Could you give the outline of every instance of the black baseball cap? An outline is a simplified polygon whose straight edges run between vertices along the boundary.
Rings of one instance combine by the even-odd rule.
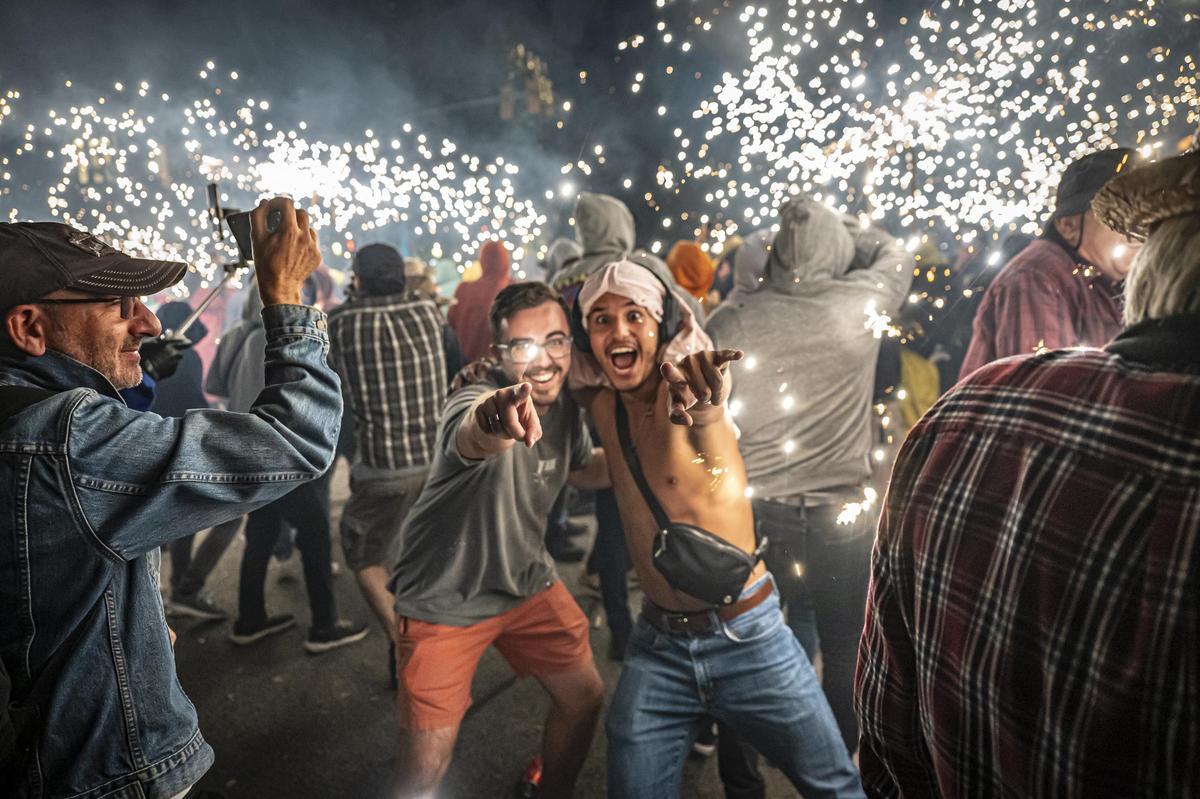
[[[1085,213],[1090,206],[1092,199],[1109,180],[1135,166],[1136,151],[1130,148],[1113,148],[1088,154],[1071,163],[1064,172],[1057,189],[1054,209],[1051,220]]]
[[[96,294],[120,296],[144,296],[154,294],[179,282],[188,270],[186,263],[135,258],[119,251],[95,235],[66,224],[51,222],[22,222],[18,223],[0,223],[0,308],[8,308],[37,300],[57,290],[68,288]]]

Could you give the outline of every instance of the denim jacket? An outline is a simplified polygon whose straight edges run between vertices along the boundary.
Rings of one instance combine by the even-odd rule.
[[[0,360],[0,385],[34,386],[59,392],[0,422],[0,653],[10,677],[26,759],[16,795],[83,798],[172,797],[197,781],[212,764],[214,754],[199,732],[196,711],[179,684],[159,590],[157,549],[164,543],[246,514],[326,472],[332,461],[342,411],[338,377],[327,365],[328,341],[324,314],[309,307],[278,305],[263,310],[268,340],[265,365],[266,387],[248,414],[199,409],[175,419],[129,409],[109,382],[96,371],[60,353]]]

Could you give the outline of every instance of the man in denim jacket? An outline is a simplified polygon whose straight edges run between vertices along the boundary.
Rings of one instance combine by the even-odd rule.
[[[57,223],[0,224],[0,406],[0,610],[0,658],[13,683],[11,714],[19,734],[15,761],[0,765],[0,783],[20,796],[172,799],[183,796],[211,765],[214,753],[198,731],[197,714],[178,682],[159,590],[157,550],[162,544],[244,514],[323,474],[331,463],[341,414],[339,380],[326,363],[328,344],[324,313],[299,305],[301,284],[321,260],[314,231],[289,199],[275,198],[253,211],[253,244],[267,335],[266,387],[248,414],[198,410],[176,419],[130,410],[116,392],[141,382],[138,348],[143,338],[160,334],[158,320],[136,298],[163,290],[183,277],[186,265],[130,258],[85,232]],[[268,231],[268,214],[280,214],[275,230]]]

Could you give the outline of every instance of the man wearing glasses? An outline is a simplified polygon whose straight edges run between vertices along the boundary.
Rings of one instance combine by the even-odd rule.
[[[587,620],[557,576],[544,544],[545,519],[566,482],[582,488],[605,488],[609,483],[603,452],[593,449],[579,409],[562,388],[571,363],[571,342],[565,309],[554,290],[538,282],[508,286],[497,295],[489,314],[494,354],[500,363],[482,381],[453,393],[444,407],[428,482],[402,529],[403,550],[390,582],[396,595],[396,650],[400,725],[399,794],[405,797],[431,796],[447,770],[461,721],[470,703],[470,685],[480,657],[493,644],[520,676],[535,676],[552,697],[543,740],[542,796],[569,797],[591,742],[605,692],[591,655]]]
[[[196,711],[179,686],[158,583],[159,546],[244,514],[321,475],[331,463],[342,406],[337,377],[324,361],[328,345],[324,313],[300,304],[300,286],[321,260],[315,233],[289,199],[276,198],[253,211],[253,245],[268,342],[264,366],[267,385],[248,414],[201,410],[174,419],[129,409],[117,392],[141,383],[139,344],[162,333],[157,318],[137,299],[175,285],[186,273],[186,264],[131,258],[90,235],[60,223],[0,224],[0,486],[0,674],[11,682],[12,697],[5,707],[16,733],[15,751],[0,751],[0,781],[9,796],[138,796],[161,799],[181,798],[210,767],[214,754],[198,730]],[[276,230],[267,232],[267,218],[272,209],[282,215]]]

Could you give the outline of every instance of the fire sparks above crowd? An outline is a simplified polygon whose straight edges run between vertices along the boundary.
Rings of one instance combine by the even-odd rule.
[[[553,185],[529,185],[527,164],[473,155],[457,143],[399,123],[395,130],[355,131],[341,141],[314,140],[303,121],[273,121],[269,98],[242,89],[244,79],[211,61],[198,72],[199,100],[155,91],[151,81],[115,85],[104,96],[73,99],[48,109],[13,87],[0,87],[0,191],[11,218],[53,215],[104,234],[138,253],[186,260],[207,279],[227,253],[215,242],[203,199],[203,183],[214,179],[241,201],[282,191],[301,199],[316,220],[333,266],[345,265],[357,242],[399,227],[414,253],[466,267],[481,241],[498,236],[511,246],[517,270],[541,253],[576,190],[639,191],[660,222],[641,236],[658,253],[675,238],[707,236],[706,246],[716,253],[728,236],[771,225],[779,202],[797,191],[884,224],[916,246],[931,228],[968,244],[1016,229],[1036,230],[1064,163],[1087,149],[1132,143],[1148,155],[1173,151],[1199,115],[1197,57],[1200,8],[1187,11],[1188,2],[1107,3],[1098,1],[946,0],[909,16],[887,16],[886,5],[820,0],[709,7],[696,2],[658,0],[657,28],[613,44],[632,73],[622,90],[632,99],[658,80],[653,120],[671,134],[653,174],[625,175],[601,142],[587,141]],[[721,63],[741,63],[714,79],[710,53],[721,50]],[[640,51],[666,62],[646,65],[633,56]],[[577,137],[567,114],[562,136]]]

